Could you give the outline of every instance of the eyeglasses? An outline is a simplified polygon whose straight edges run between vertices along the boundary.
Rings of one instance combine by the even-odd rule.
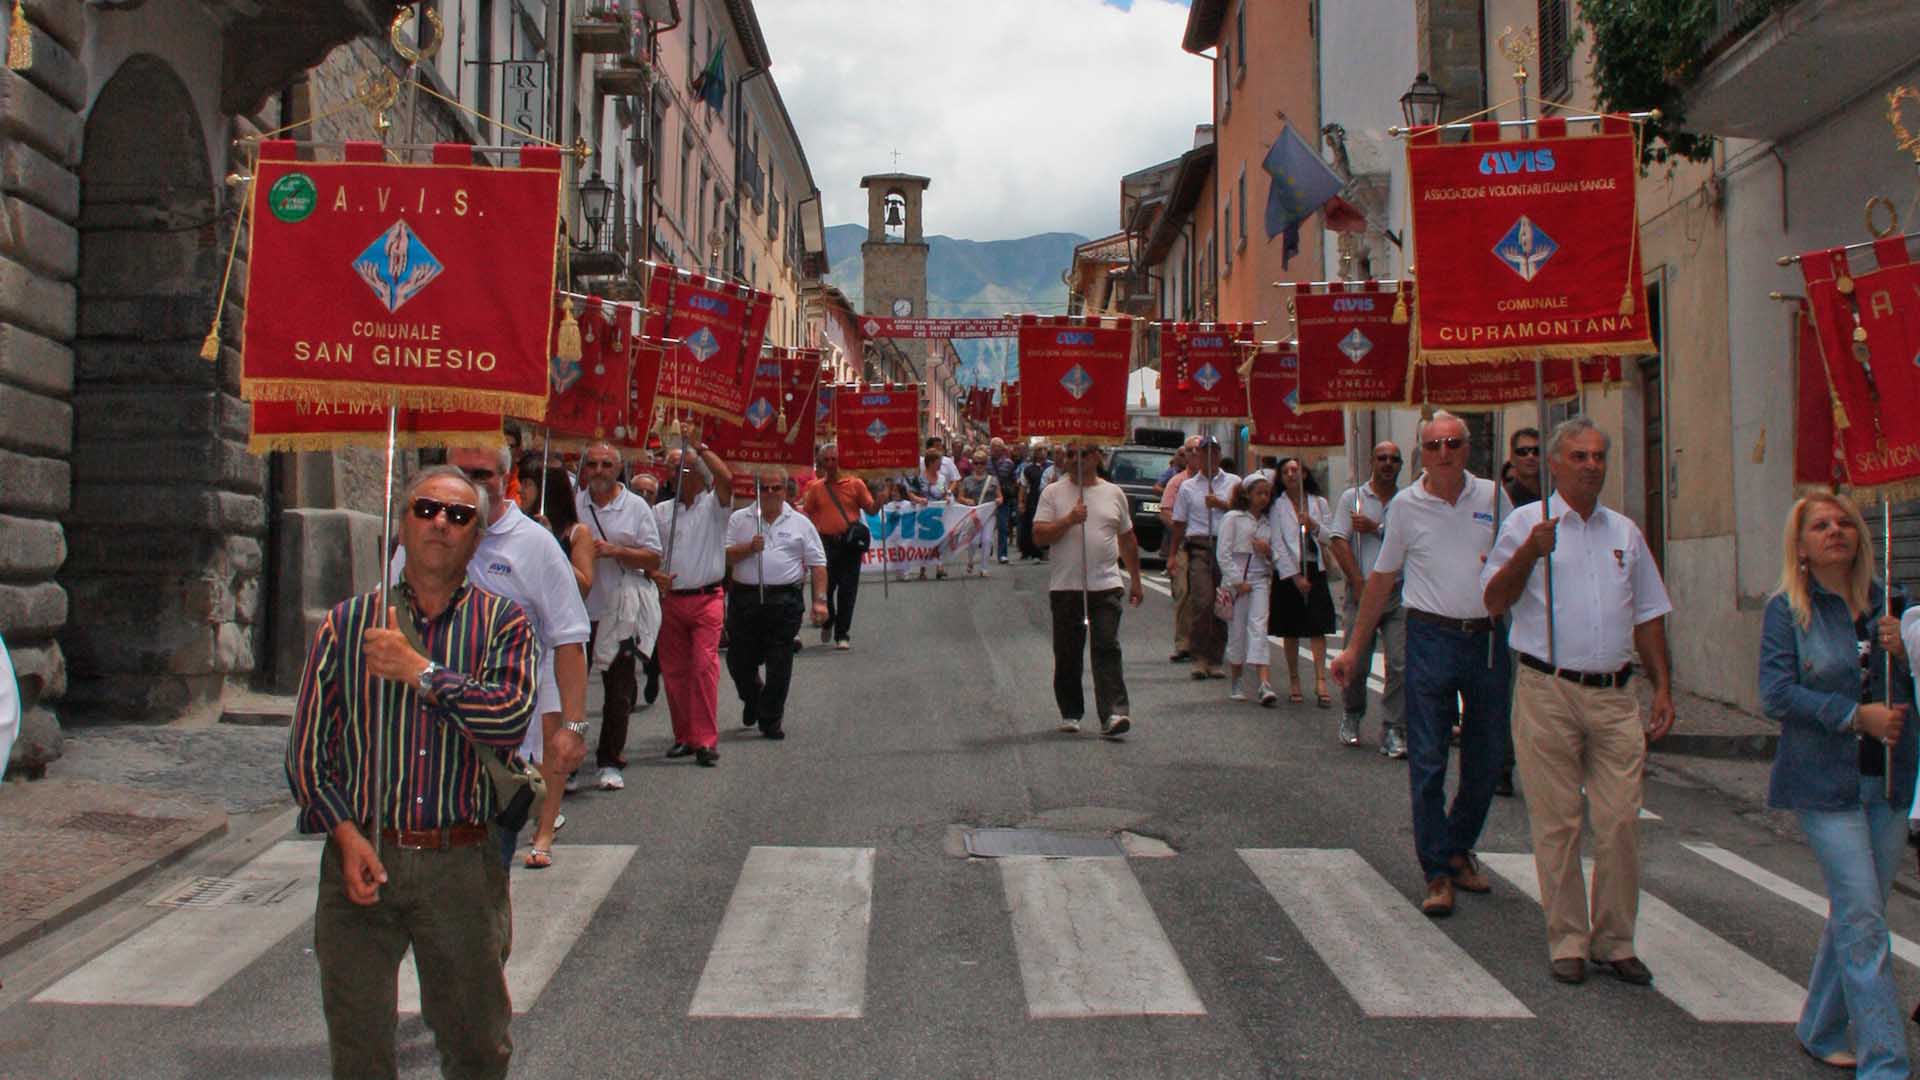
[[[463,527],[471,523],[477,515],[477,507],[470,504],[444,502],[423,496],[414,498],[411,504],[411,511],[415,517],[425,521],[430,521],[444,512],[449,524],[456,527]]]
[[[1399,454],[1383,455],[1375,455],[1375,461],[1382,463],[1392,463],[1397,464],[1402,463],[1402,458]]]
[[[1539,455],[1541,448],[1537,445],[1531,446],[1521,446],[1513,448],[1513,454],[1517,457],[1534,457]]]
[[[1461,436],[1452,436],[1443,438],[1425,440],[1422,445],[1427,452],[1436,453],[1440,451],[1443,446],[1449,450],[1457,450],[1466,445],[1467,439]]]
[[[492,481],[498,474],[495,470],[482,468],[462,468],[462,472],[468,479],[476,483],[487,483]]]

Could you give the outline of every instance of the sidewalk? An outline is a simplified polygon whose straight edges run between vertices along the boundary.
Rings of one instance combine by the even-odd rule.
[[[68,729],[66,755],[49,767],[47,778],[34,782],[10,780],[0,788],[0,898],[0,956],[61,926],[121,894],[227,830],[229,818],[269,810],[290,801],[281,768],[286,736],[283,729],[221,726],[198,729],[123,725]]]

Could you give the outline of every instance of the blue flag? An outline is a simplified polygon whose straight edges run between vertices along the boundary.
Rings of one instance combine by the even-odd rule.
[[[1344,183],[1290,124],[1283,127],[1262,164],[1272,179],[1265,214],[1265,229],[1269,240],[1284,233],[1283,268],[1299,250],[1300,225],[1344,188]]]
[[[723,108],[726,90],[726,80],[724,68],[724,44],[717,44],[708,64],[694,80],[692,87],[695,97],[717,111]]]

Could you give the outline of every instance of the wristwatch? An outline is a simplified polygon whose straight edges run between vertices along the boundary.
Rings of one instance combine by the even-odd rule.
[[[423,694],[431,693],[433,689],[433,676],[442,669],[442,665],[430,660],[416,678],[416,688]]]
[[[585,720],[564,722],[562,726],[566,729],[584,738],[590,729],[590,722]]]

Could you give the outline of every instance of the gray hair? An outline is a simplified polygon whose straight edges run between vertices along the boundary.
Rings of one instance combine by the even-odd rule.
[[[403,492],[400,504],[402,516],[420,489],[429,481],[442,478],[451,478],[469,487],[474,493],[474,502],[478,511],[475,523],[476,533],[484,533],[491,515],[491,499],[486,489],[473,481],[460,469],[451,465],[438,465],[424,469],[410,478]]]
[[[1460,424],[1463,429],[1470,432],[1470,428],[1462,418],[1445,410],[1437,410],[1419,427],[1422,433],[1421,437],[1424,441],[1424,433],[1432,424],[1443,421],[1450,421]]]
[[[514,465],[511,446],[503,442],[500,447],[498,456],[499,470],[502,475],[512,472]]]
[[[1598,432],[1603,440],[1603,451],[1610,451],[1611,439],[1607,432],[1602,429],[1590,418],[1584,415],[1575,415],[1557,425],[1551,433],[1544,450],[1549,458],[1557,455],[1562,443],[1567,439],[1591,432]]]

